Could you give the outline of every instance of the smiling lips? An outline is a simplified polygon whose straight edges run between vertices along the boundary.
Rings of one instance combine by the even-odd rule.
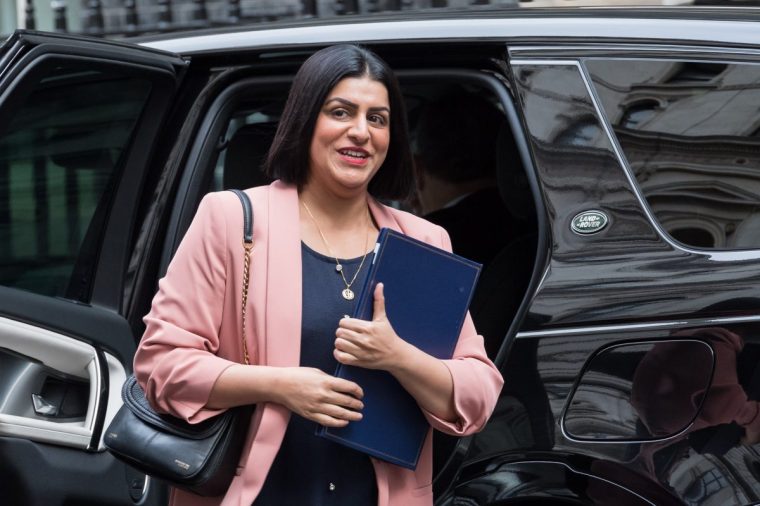
[[[364,165],[367,161],[369,157],[369,153],[365,150],[361,148],[343,148],[338,150],[339,153],[344,160],[352,164],[357,165]]]

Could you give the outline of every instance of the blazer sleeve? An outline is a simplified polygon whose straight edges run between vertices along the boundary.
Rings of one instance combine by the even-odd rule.
[[[484,427],[494,409],[503,385],[503,377],[486,354],[482,336],[478,335],[471,317],[468,311],[452,359],[442,361],[450,371],[454,386],[453,393],[457,420],[453,422],[446,421],[425,410],[422,410],[432,427],[446,433],[459,436],[468,435],[479,431]],[[451,242],[447,232],[441,228],[441,244],[445,250],[452,251]]]
[[[221,194],[211,194],[204,197],[192,222],[169,266],[165,277],[161,279],[149,313],[144,318],[146,329],[134,359],[134,372],[150,403],[156,410],[174,415],[191,423],[200,422],[223,411],[205,408],[211,391],[217,379],[225,369],[235,363],[216,355],[220,346],[219,332],[223,311],[227,277],[227,226]]]

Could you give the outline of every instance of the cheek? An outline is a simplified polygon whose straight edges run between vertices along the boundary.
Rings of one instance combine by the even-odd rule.
[[[387,153],[390,142],[390,133],[385,129],[376,139],[376,149],[384,153]]]
[[[315,125],[312,135],[311,148],[312,152],[330,143],[334,138],[336,134],[336,125],[328,119],[320,116]]]
[[[312,136],[310,147],[310,157],[313,159],[318,159],[324,157],[326,149],[329,145],[331,136],[329,130],[322,125],[316,130]]]
[[[316,138],[313,138],[310,145],[309,154],[309,162],[311,166],[318,162],[320,158],[319,155],[323,150],[319,148]]]

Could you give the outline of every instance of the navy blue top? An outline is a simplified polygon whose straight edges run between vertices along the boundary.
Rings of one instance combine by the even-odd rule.
[[[254,506],[311,505],[351,506],[377,504],[377,491],[374,470],[367,455],[315,435],[317,424],[292,413],[284,439],[260,494],[254,502]],[[333,356],[335,332],[342,317],[353,313],[354,306],[369,269],[373,254],[368,255],[355,281],[351,286],[356,296],[351,302],[340,295],[345,285],[336,268],[335,259],[321,254],[302,244],[302,325],[300,366],[318,368],[329,374],[334,374],[337,364]],[[361,262],[360,258],[341,261],[346,279],[350,281]]]

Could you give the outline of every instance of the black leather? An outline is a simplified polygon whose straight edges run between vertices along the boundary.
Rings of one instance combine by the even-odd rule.
[[[247,196],[242,190],[236,189],[230,189],[239,199],[243,208],[244,224],[244,242],[250,245],[253,241],[253,212],[252,205],[249,198]]]
[[[235,473],[249,424],[252,406],[230,409],[215,417],[198,424],[190,424],[181,419],[155,412],[150,406],[134,376],[130,376],[124,386],[122,393],[124,404],[108,428],[104,440],[107,449],[116,457],[148,475],[164,480],[175,486],[206,496],[216,496],[224,493]]]

